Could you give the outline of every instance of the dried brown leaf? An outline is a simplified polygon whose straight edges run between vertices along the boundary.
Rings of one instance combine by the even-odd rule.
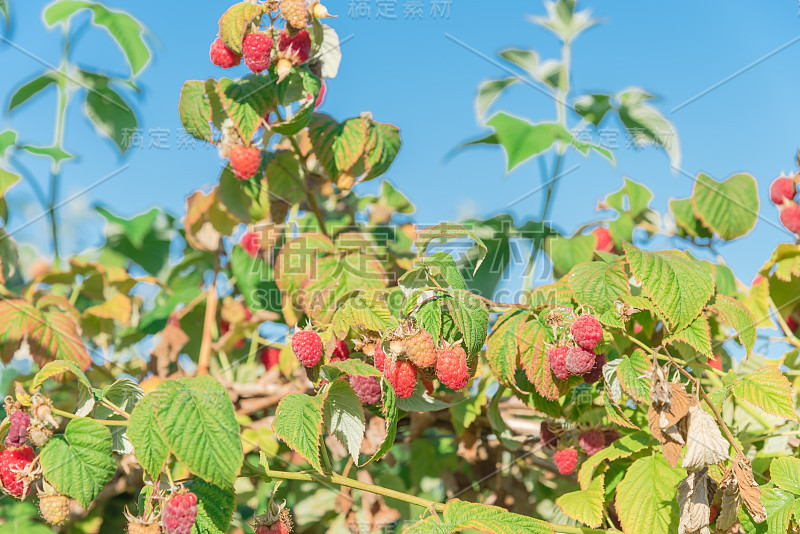
[[[734,460],[733,468],[737,481],[740,495],[743,502],[753,519],[757,524],[765,521],[767,516],[765,508],[760,499],[761,493],[759,486],[754,479],[751,465],[749,460],[740,454],[737,454]]]
[[[694,405],[690,409],[689,427],[687,441],[687,449],[682,466],[690,471],[698,471],[707,467],[724,461],[729,458],[729,443],[722,435],[715,419],[698,405]]]
[[[182,349],[189,342],[189,336],[176,324],[170,321],[160,335],[160,341],[152,353],[149,365],[151,372],[162,378],[168,377],[170,364],[177,362]]]
[[[665,404],[669,403],[670,397],[670,393],[669,384],[667,380],[667,373],[654,360],[653,372],[651,376],[651,399],[654,404]]]
[[[678,531],[679,534],[710,534],[709,526],[710,522],[710,499],[716,491],[716,484],[707,474],[707,470],[702,470],[688,475],[680,484],[678,490],[678,502],[681,515]]]
[[[738,511],[741,504],[741,498],[739,492],[738,483],[733,468],[730,468],[725,474],[720,485],[722,492],[721,509],[716,522],[717,529],[723,531],[730,529],[738,522]]]
[[[667,421],[667,425],[662,425],[662,428],[676,424],[680,420],[688,414],[690,403],[690,395],[687,393],[684,385],[679,383],[670,383],[670,400],[664,411]]]
[[[674,441],[667,438],[665,442],[662,447],[662,453],[669,465],[673,467],[677,467],[680,459],[682,447],[684,447],[679,443]]]
[[[666,438],[663,433],[659,423],[661,415],[661,411],[655,407],[656,406],[651,405],[648,411],[649,428],[654,438],[664,445]]]

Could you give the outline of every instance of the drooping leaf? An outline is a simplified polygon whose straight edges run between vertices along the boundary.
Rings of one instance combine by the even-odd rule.
[[[800,496],[800,459],[789,457],[780,457],[772,460],[770,467],[770,474],[771,481],[780,488]]]
[[[755,225],[758,217],[759,201],[756,180],[748,174],[737,174],[720,183],[701,172],[696,179],[692,200],[695,215],[708,228],[727,241],[746,235]]]
[[[318,473],[323,473],[319,449],[321,441],[323,418],[323,409],[328,389],[324,389],[322,394],[314,397],[303,394],[291,394],[282,399],[278,406],[273,423],[273,430],[276,436],[304,458]]]
[[[193,534],[226,534],[229,529],[236,506],[236,495],[232,489],[226,489],[206,482],[195,476],[189,488],[197,497],[197,516],[195,525],[192,530]]]
[[[478,93],[476,100],[476,108],[478,117],[483,117],[491,106],[504,91],[519,80],[516,76],[503,79],[486,81],[479,86]]]
[[[767,413],[795,421],[799,420],[794,408],[790,383],[777,366],[770,365],[758,369],[744,376],[733,385],[733,392],[738,400],[746,401],[762,409]]]
[[[212,110],[210,101],[206,93],[206,82],[202,81],[190,80],[185,83],[181,91],[179,106],[179,112],[182,123],[186,132],[198,139],[206,141],[211,141],[213,137],[210,125]]]
[[[599,527],[603,520],[603,510],[605,502],[604,481],[603,477],[596,477],[587,488],[564,494],[556,499],[556,503],[566,515],[574,520],[594,528]]]
[[[338,439],[345,447],[356,464],[358,464],[359,453],[366,429],[363,408],[356,393],[346,381],[336,380],[329,385],[323,409],[324,422],[330,433]]]
[[[681,152],[676,128],[654,107],[647,102],[654,97],[639,88],[629,88],[617,94],[619,102],[618,114],[620,118],[636,145],[641,146],[652,144],[663,148],[669,157],[672,167],[680,167],[681,157]]]
[[[745,347],[747,356],[751,354],[757,337],[756,326],[752,313],[748,310],[746,306],[739,301],[733,298],[718,295],[710,308],[721,322],[736,330],[741,344]]]
[[[710,357],[713,355],[713,349],[711,343],[711,335],[709,322],[705,315],[700,315],[686,327],[668,336],[665,340],[668,343],[682,342],[687,344],[700,353]]]
[[[265,6],[257,4],[252,4],[248,2],[240,2],[230,7],[222,16],[219,20],[219,34],[227,47],[238,54],[242,54],[242,40],[248,28],[265,14]]]
[[[216,92],[227,116],[233,121],[233,125],[243,141],[249,144],[254,134],[264,123],[265,117],[275,97],[274,80],[268,75],[253,75],[242,80],[236,81],[225,78],[219,80],[216,87]]]
[[[651,381],[649,377],[652,367],[650,359],[644,351],[636,349],[631,356],[623,355],[616,371],[622,388],[627,393],[635,400],[642,403],[649,403],[650,399]]]
[[[127,434],[133,446],[135,456],[146,473],[153,479],[158,478],[170,455],[170,449],[156,419],[156,404],[157,400],[154,395],[146,395],[137,405],[130,416]]]
[[[119,150],[124,153],[131,147],[132,139],[132,133],[136,130],[138,123],[135,113],[121,95],[110,86],[111,79],[103,75],[81,71],[81,77],[87,88],[84,111],[99,132],[111,139]]]
[[[448,307],[456,326],[463,336],[463,341],[466,346],[468,359],[470,359],[481,350],[486,339],[489,319],[489,313],[485,303],[466,290],[453,290],[453,297],[445,297],[444,301]]]

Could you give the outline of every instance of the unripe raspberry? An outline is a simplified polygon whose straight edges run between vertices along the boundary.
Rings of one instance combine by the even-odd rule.
[[[554,460],[559,472],[563,475],[569,475],[575,472],[577,465],[578,452],[573,448],[567,448],[556,452],[554,455]]]
[[[46,445],[53,433],[52,430],[43,423],[39,421],[34,421],[28,429],[29,439],[34,446],[41,448]]]
[[[190,492],[176,494],[170,498],[164,506],[162,512],[162,524],[165,534],[190,534],[195,523],[197,515],[197,499],[196,495]]]
[[[399,398],[408,398],[412,396],[417,382],[417,370],[415,366],[409,362],[401,360],[393,362],[387,360],[385,365],[384,376],[395,391]]]
[[[310,10],[313,17],[317,19],[328,18],[333,16],[329,12],[327,8],[319,2],[315,1],[312,5]]]
[[[404,339],[404,344],[405,352],[411,362],[418,368],[427,368],[436,364],[437,360],[437,351],[435,343],[431,335],[423,329],[416,334]]]
[[[331,357],[331,362],[348,360],[350,357],[350,353],[348,345],[345,341],[341,340],[337,340],[334,350]]]
[[[386,356],[381,347],[379,342],[375,347],[374,354],[374,363],[376,368],[383,373],[385,368]]]
[[[280,0],[280,9],[282,17],[286,20],[287,24],[293,28],[299,30],[306,28],[309,15],[309,9],[306,0]]]
[[[147,517],[138,517],[131,514],[126,507],[123,513],[128,522],[126,530],[128,534],[160,534],[162,533],[160,524],[158,522],[156,517],[152,514]]]
[[[467,364],[465,350],[460,346],[456,345],[455,347],[439,350],[436,361],[436,374],[442,384],[451,389],[458,391],[464,389],[467,385],[470,377],[470,373]]]
[[[293,66],[298,66],[304,64],[309,60],[312,45],[310,36],[307,30],[303,30],[294,35],[290,35],[285,29],[279,35],[277,41],[278,57],[290,60]]]
[[[605,448],[605,441],[603,433],[597,430],[593,430],[581,434],[578,439],[579,444],[587,455],[591,456]]]
[[[20,447],[28,441],[28,429],[30,425],[30,415],[21,411],[17,411],[10,415],[10,426],[5,441],[5,445],[8,447]]]
[[[289,534],[290,530],[288,526],[281,521],[279,521],[274,523],[270,526],[263,525],[256,528],[255,534]]]
[[[269,68],[271,61],[271,55],[274,42],[271,37],[265,33],[253,33],[245,36],[242,45],[243,57],[248,68],[253,72],[258,74]]]
[[[248,147],[238,145],[231,147],[230,154],[230,162],[235,174],[239,179],[248,180],[257,174],[261,164],[261,153],[259,149],[255,147]]]
[[[600,354],[595,357],[595,361],[593,366],[591,370],[587,373],[583,375],[584,382],[588,384],[593,384],[599,381],[603,376],[603,367],[606,363],[606,359],[605,354]]]
[[[576,319],[571,328],[571,333],[577,345],[587,350],[594,349],[602,339],[603,335],[602,325],[593,315],[585,314]]]
[[[609,230],[603,227],[598,227],[593,232],[593,234],[596,238],[596,243],[595,250],[601,252],[613,252],[615,249],[613,238]]]
[[[566,367],[566,357],[569,347],[563,346],[561,347],[552,347],[548,353],[548,359],[550,367],[557,379],[564,380],[571,376],[569,371]]]
[[[210,48],[210,56],[211,62],[215,65],[225,69],[231,68],[240,64],[241,56],[228,48],[221,38],[216,38]]]
[[[796,184],[792,178],[784,177],[780,177],[773,182],[770,188],[770,198],[773,203],[780,206],[786,201],[793,201],[796,195]]]
[[[240,244],[245,251],[253,258],[257,257],[260,251],[261,234],[256,232],[247,232],[242,236]]]
[[[800,234],[800,205],[793,203],[781,210],[780,217],[781,223],[790,231],[796,234]]]
[[[35,458],[35,454],[32,447],[26,445],[18,448],[8,448],[0,452],[0,483],[6,492],[16,498],[23,499],[27,496],[30,490],[30,486],[26,487],[26,484],[22,477],[22,471],[29,467]]]
[[[585,350],[579,347],[572,347],[567,353],[565,360],[565,364],[570,373],[576,375],[582,375],[592,370],[596,359],[595,353],[591,351]]]
[[[40,514],[46,522],[52,525],[61,525],[66,522],[70,515],[70,499],[65,495],[57,493],[48,493],[39,495],[39,504]]]
[[[369,405],[378,404],[381,400],[381,388],[380,381],[375,377],[365,377],[353,375],[349,377],[349,382],[351,386],[356,393],[360,401],[364,405]]]
[[[323,345],[320,336],[312,330],[298,330],[292,337],[291,342],[292,350],[302,364],[306,367],[315,367],[322,357],[323,351]]]

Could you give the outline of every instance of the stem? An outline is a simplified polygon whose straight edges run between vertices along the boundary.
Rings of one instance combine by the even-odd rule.
[[[800,348],[800,341],[794,334],[784,319],[779,309],[774,302],[771,297],[769,300],[769,305],[772,311],[773,311],[782,331],[786,337],[785,341],[797,348]]]
[[[100,403],[117,414],[125,418],[125,419],[129,419],[130,415],[112,402],[104,398]]]
[[[255,363],[256,357],[258,351],[259,345],[259,335],[255,335],[251,338],[251,342],[248,355],[247,361],[247,365],[249,366]]]
[[[57,84],[58,90],[58,103],[56,113],[56,119],[54,135],[54,146],[63,150],[63,146],[66,114],[69,98],[67,90],[67,73],[69,46],[69,28],[65,25],[63,30],[64,46]],[[49,198],[47,209],[52,234],[54,258],[53,263],[56,268],[60,265],[60,251],[58,233],[58,222],[55,212],[59,193],[60,171],[60,162],[54,161],[51,172]]]
[[[324,216],[316,200],[312,191],[307,188],[303,179],[298,178],[299,185],[303,190],[306,193],[307,201],[319,224],[321,233],[327,237],[329,237],[326,226]],[[301,168],[305,174],[305,160],[303,156],[302,151],[296,139],[292,136],[286,136],[293,148],[293,150],[299,161],[303,162]]]
[[[96,422],[105,426],[128,426],[128,420],[119,421],[121,420],[111,420],[95,419],[84,417],[78,416],[69,412],[68,412],[54,408],[51,408],[52,413],[70,419],[88,419],[92,421]]]
[[[216,286],[217,278],[220,268],[219,250],[216,255],[215,262],[214,274],[211,286],[207,293],[207,297],[202,338],[198,361],[197,376],[207,375],[209,368],[213,337],[213,330],[215,325],[217,306],[217,297]]]

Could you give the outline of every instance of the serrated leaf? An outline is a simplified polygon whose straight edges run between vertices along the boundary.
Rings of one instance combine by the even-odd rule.
[[[800,496],[800,459],[789,457],[781,457],[773,459],[770,465],[770,477],[772,482],[782,489],[793,493]]]
[[[733,392],[736,398],[741,401],[746,401],[762,409],[767,413],[795,421],[799,420],[794,408],[790,383],[777,366],[769,365],[746,375],[733,385]]]
[[[694,214],[694,207],[691,199],[684,199],[676,200],[674,199],[669,201],[669,206],[676,223],[680,230],[692,237],[709,238],[713,235]]]
[[[574,520],[594,528],[599,527],[603,520],[603,512],[605,501],[604,481],[603,477],[596,477],[587,488],[577,491],[564,494],[556,499],[556,503],[567,516]]]
[[[762,493],[761,500],[767,513],[767,534],[784,534],[788,532],[789,522],[793,514],[795,506],[795,496],[791,493],[778,488],[763,488]]]
[[[576,266],[568,274],[569,286],[575,300],[578,304],[590,307],[601,322],[610,326],[623,327],[624,325],[617,312],[617,304],[623,302],[624,297],[630,295],[630,288],[623,261],[619,260],[611,263],[600,261],[583,263]]]
[[[652,440],[650,434],[644,431],[638,431],[631,434],[624,436],[607,447],[593,455],[581,463],[580,469],[578,473],[578,481],[582,489],[588,488],[594,475],[595,468],[604,463],[623,458],[627,458],[644,449],[649,446]]]
[[[466,347],[468,362],[482,349],[487,336],[489,313],[485,303],[469,292],[464,290],[454,290],[451,297],[445,297],[444,299],[456,326],[463,336],[463,341]]]
[[[79,390],[79,397],[77,415],[82,416],[88,415],[94,407],[95,401],[92,385],[79,366],[75,362],[67,360],[56,360],[45,365],[35,376],[30,390],[38,390],[48,378],[58,378],[66,373],[72,374],[78,382]]]
[[[197,497],[197,516],[195,525],[192,529],[192,534],[226,534],[229,530],[234,512],[236,508],[236,494],[230,489],[224,489],[206,482],[200,478],[194,478],[189,488]]]
[[[621,386],[625,392],[635,400],[642,403],[649,403],[650,399],[651,381],[649,377],[652,368],[652,364],[650,359],[645,352],[637,348],[631,356],[623,355],[617,369],[617,374]]]
[[[547,345],[553,342],[552,335],[552,330],[542,323],[539,319],[535,318],[521,325],[515,333],[519,337],[517,343],[520,354],[519,359],[527,377],[534,386],[537,392],[545,398],[551,400],[557,400],[562,394],[550,367],[547,355]]]
[[[346,448],[356,464],[358,463],[359,453],[366,429],[363,408],[356,393],[346,381],[336,380],[329,385],[325,401],[323,414],[326,426],[331,434],[336,437]]]
[[[707,227],[727,241],[746,235],[755,225],[758,217],[759,201],[756,180],[748,174],[736,174],[721,183],[716,181],[704,173],[700,173],[696,180],[692,200],[695,214],[703,223]]]
[[[603,402],[607,417],[614,423],[623,427],[633,429],[639,429],[622,410],[622,408],[614,401],[612,392],[607,386],[605,389],[605,393],[603,396]]]
[[[755,320],[752,314],[743,303],[733,298],[718,295],[710,308],[721,322],[736,330],[740,341],[746,350],[747,357],[751,355],[757,336]]]
[[[242,41],[246,32],[254,22],[265,14],[265,7],[257,4],[252,4],[248,2],[241,2],[230,7],[222,16],[219,20],[219,34],[227,47],[238,54],[242,54]]]
[[[88,419],[73,419],[67,426],[63,435],[53,435],[41,452],[40,460],[46,480],[62,493],[76,499],[81,506],[88,508],[91,502],[113,477],[117,467],[112,455],[112,440],[110,432],[105,426]]]
[[[254,134],[263,124],[264,119],[275,97],[274,80],[267,75],[254,75],[239,81],[233,81],[227,78],[223,78],[218,81],[216,88],[216,92],[225,112],[232,121],[242,140],[246,143],[250,142]]]
[[[448,240],[468,237],[473,240],[480,249],[481,253],[475,266],[475,272],[479,268],[486,256],[488,249],[481,239],[475,233],[461,225],[450,223],[441,223],[436,225],[424,228],[418,232],[415,244],[418,252],[421,256],[425,255],[428,248],[433,241],[438,240],[446,241]]]
[[[349,359],[341,361],[335,361],[323,366],[320,371],[322,378],[327,380],[332,381],[340,377],[349,375],[365,377],[382,377],[382,373],[374,367],[362,361],[355,359]]]
[[[446,534],[468,530],[473,530],[488,534],[554,534],[553,528],[546,522],[512,513],[505,509],[493,506],[465,502],[457,499],[449,500],[441,517],[434,515],[412,525],[404,530],[404,534]]]
[[[210,122],[212,113],[211,104],[206,93],[206,81],[189,80],[183,86],[181,92],[179,106],[179,113],[181,121],[186,132],[198,139],[210,142],[213,138]]]
[[[368,136],[364,150],[364,162],[366,174],[361,181],[368,181],[376,178],[388,171],[400,150],[402,143],[399,128],[393,125],[370,121]]]
[[[285,396],[278,405],[273,423],[273,430],[276,436],[304,458],[317,472],[324,474],[321,466],[319,449],[321,440],[323,419],[323,410],[327,388],[322,394],[314,397],[303,394],[292,394]]]
[[[333,318],[333,331],[336,336],[342,338],[347,336],[351,328],[355,330],[366,330],[376,332],[383,332],[397,326],[397,320],[393,317],[381,292],[377,291],[366,291],[349,299],[337,310]]]
[[[700,315],[692,323],[685,328],[669,336],[665,340],[666,343],[684,342],[700,353],[710,357],[714,354],[711,344],[711,336],[709,323],[705,315]]]
[[[514,310],[503,315],[498,319],[488,340],[488,346],[486,354],[486,358],[492,370],[494,377],[502,384],[508,387],[512,387],[519,357],[519,350],[518,343],[519,329],[526,319],[525,314],[518,310]]]
[[[635,461],[617,487],[615,507],[624,531],[633,533],[668,534],[673,533],[674,519],[678,517],[678,506],[675,498],[678,484],[685,476],[685,470],[670,467],[661,455],[652,455]]]
[[[151,479],[157,480],[165,466],[170,455],[170,449],[156,419],[156,396],[148,393],[137,405],[130,416],[127,431],[128,437],[133,446],[135,455],[141,466]]]
[[[715,286],[713,278],[699,263],[688,256],[685,252],[673,250],[650,252],[640,250],[625,242],[624,247],[626,258],[633,274],[642,285],[644,292],[656,307],[674,333],[682,330],[691,324],[698,316],[714,292]]]

